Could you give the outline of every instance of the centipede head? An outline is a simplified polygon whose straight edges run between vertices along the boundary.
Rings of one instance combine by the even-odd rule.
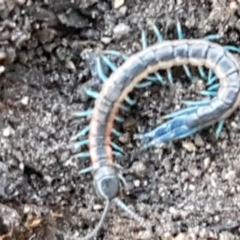
[[[83,238],[80,238],[80,240],[88,240],[95,236],[96,235],[103,224],[109,209],[112,201],[114,202],[130,216],[134,219],[138,221],[141,225],[145,226],[145,221],[139,216],[127,207],[121,200],[116,197],[119,193],[121,182],[125,180],[119,176],[115,167],[109,166],[102,166],[94,172],[94,185],[97,192],[100,197],[106,200],[106,204],[101,218],[99,222],[93,231]]]
[[[97,192],[100,197],[108,201],[110,201],[112,200],[118,195],[120,187],[120,182],[115,168],[111,166],[104,166],[100,168],[94,173],[94,185]]]

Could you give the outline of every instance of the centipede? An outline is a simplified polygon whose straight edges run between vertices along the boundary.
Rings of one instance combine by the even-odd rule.
[[[71,140],[75,141],[74,146],[78,148],[88,144],[88,151],[78,153],[73,157],[84,158],[90,158],[91,166],[80,171],[80,174],[92,172],[94,188],[98,194],[106,203],[102,216],[93,231],[81,239],[90,239],[97,235],[104,222],[112,201],[129,214],[129,216],[144,226],[149,226],[144,219],[133,211],[119,199],[120,190],[126,187],[126,181],[120,172],[123,168],[114,159],[123,155],[123,150],[110,139],[112,134],[118,136],[122,135],[114,127],[114,121],[122,122],[125,120],[118,115],[120,110],[126,110],[126,103],[133,106],[136,102],[128,96],[136,88],[145,88],[154,83],[162,84],[164,80],[159,71],[165,71],[169,84],[173,84],[172,67],[183,67],[188,78],[192,81],[192,74],[188,66],[196,67],[199,71],[200,76],[207,82],[207,90],[201,91],[202,95],[210,97],[206,100],[194,101],[185,101],[186,108],[177,111],[164,116],[165,122],[148,132],[135,134],[133,138],[143,142],[140,151],[156,146],[161,146],[169,142],[189,137],[199,131],[217,123],[216,136],[218,137],[222,130],[224,122],[236,109],[240,102],[240,64],[235,54],[240,52],[238,48],[233,46],[222,46],[214,42],[220,36],[210,35],[201,39],[184,39],[182,30],[179,21],[176,23],[178,40],[164,40],[161,33],[154,24],[152,28],[157,39],[155,44],[147,46],[146,32],[142,30],[142,50],[128,57],[123,53],[112,50],[106,50],[97,60],[97,71],[103,84],[100,92],[85,88],[85,93],[95,99],[94,108],[73,114],[78,117],[90,117],[90,124],[77,133]],[[104,53],[123,57],[124,61],[118,68]],[[112,71],[111,76],[106,75],[101,66],[104,62]],[[78,140],[82,137],[88,135],[88,139]],[[204,69],[208,69],[207,75]]]

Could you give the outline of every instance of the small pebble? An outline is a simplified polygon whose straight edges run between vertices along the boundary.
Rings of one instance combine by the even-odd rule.
[[[130,27],[127,25],[123,23],[121,23],[117,25],[113,30],[113,38],[116,39],[120,39],[124,36],[128,35],[130,31]]]
[[[101,40],[102,43],[105,44],[109,44],[111,42],[111,38],[109,37],[102,37]]]
[[[140,180],[134,180],[133,185],[134,183],[134,187],[138,187],[136,188],[140,187],[141,183]]]
[[[133,171],[135,172],[137,176],[142,177],[144,177],[146,173],[146,169],[147,170],[145,165],[141,162],[134,162],[132,166]]]
[[[1,51],[0,52],[0,60],[2,60],[6,58],[6,53]]]
[[[127,12],[127,6],[122,6],[119,10],[119,12],[121,16],[125,16]]]
[[[21,102],[21,104],[25,106],[28,105],[29,101],[29,97],[26,96],[22,98],[20,102]]]
[[[194,140],[194,143],[197,145],[195,146],[202,147],[204,146],[204,142],[202,138],[199,134],[197,134]]]
[[[17,3],[22,6],[24,3],[25,5],[26,0],[17,0]]]
[[[130,134],[128,132],[123,134],[119,137],[119,141],[123,144],[127,144],[129,142],[130,138]]]
[[[196,147],[192,142],[188,142],[184,141],[183,143],[182,141],[182,146],[189,152],[195,152],[196,151]]]
[[[186,234],[185,233],[181,233],[177,235],[174,239],[175,240],[186,240],[187,238]]]
[[[95,204],[93,207],[94,210],[97,211],[104,209],[103,208],[103,206],[99,204]]]
[[[9,125],[7,128],[3,129],[3,136],[5,137],[9,137],[13,135],[14,131]]]
[[[66,68],[73,71],[76,71],[76,68],[74,63],[70,60],[66,62]]]
[[[0,66],[0,75],[5,72],[5,67],[4,66]]]
[[[114,8],[116,9],[120,7],[124,4],[125,0],[114,0]]]

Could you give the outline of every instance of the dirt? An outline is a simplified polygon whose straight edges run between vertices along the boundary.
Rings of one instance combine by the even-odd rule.
[[[71,111],[88,109],[93,106],[94,100],[86,97],[81,87],[96,80],[86,53],[96,53],[101,49],[119,50],[129,55],[141,50],[141,30],[147,30],[149,44],[156,42],[149,25],[151,23],[155,24],[167,39],[176,39],[176,23],[179,19],[186,38],[201,38],[210,34],[218,34],[222,37],[217,41],[222,45],[240,46],[240,5],[237,1],[177,0],[152,1],[126,0],[120,8],[114,9],[114,1],[50,0],[0,0],[0,128],[0,239],[32,239],[77,239],[91,231],[100,219],[104,203],[94,192],[91,174],[79,175],[79,171],[89,165],[89,160],[70,158],[78,152],[69,147],[70,138],[89,123],[89,119],[77,119],[71,116]],[[162,116],[180,108],[182,99],[195,99],[194,87],[185,76],[174,75],[174,87],[156,85],[143,89],[135,90],[131,96],[137,100],[137,106],[129,113],[123,125],[118,126],[124,134],[119,143],[127,153],[126,157],[117,160],[124,168],[123,175],[128,183],[129,193],[120,196],[123,202],[152,225],[152,233],[140,226],[125,213],[113,204],[108,214],[107,218],[96,239],[240,239],[239,195],[240,191],[240,121],[239,108],[226,122],[219,138],[215,137],[216,126],[211,127],[192,136],[160,147],[154,147],[132,157],[132,153],[140,147],[141,142],[132,139],[132,133],[149,131],[162,122]]]

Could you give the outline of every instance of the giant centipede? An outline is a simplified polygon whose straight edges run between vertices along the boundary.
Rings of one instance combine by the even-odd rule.
[[[78,134],[76,138],[88,133],[88,139],[77,143],[77,147],[88,143],[89,149],[89,153],[80,153],[75,156],[80,157],[90,157],[91,161],[91,167],[82,170],[81,173],[92,172],[94,180],[94,186],[99,195],[107,202],[102,216],[98,224],[92,232],[82,239],[89,239],[96,235],[103,223],[109,209],[112,200],[132,217],[143,225],[146,221],[128,208],[118,197],[121,184],[126,184],[123,177],[119,173],[120,166],[115,163],[113,155],[118,156],[117,152],[112,149],[111,134],[113,130],[114,121],[117,117],[118,112],[121,107],[124,100],[131,102],[131,99],[127,98],[130,92],[141,82],[146,79],[150,79],[149,76],[161,70],[167,70],[170,82],[172,81],[172,77],[169,71],[172,67],[183,66],[187,75],[190,76],[188,65],[198,67],[202,76],[203,74],[202,68],[204,67],[210,70],[208,80],[209,89],[204,93],[212,97],[210,100],[204,101],[188,102],[189,107],[169,115],[172,119],[164,123],[147,133],[135,135],[135,139],[141,139],[145,141],[144,149],[173,140],[184,138],[191,135],[196,132],[213,124],[219,123],[217,133],[220,133],[224,120],[231,115],[238,106],[240,102],[240,66],[238,60],[230,51],[240,52],[238,49],[232,46],[224,47],[212,42],[211,38],[201,39],[182,39],[182,34],[179,25],[177,25],[178,29],[179,39],[171,41],[163,41],[159,32],[153,27],[158,38],[159,42],[140,51],[127,58],[123,64],[113,72],[103,84],[101,91],[98,93],[87,89],[88,94],[96,98],[93,110],[90,110],[75,114],[78,116],[86,116],[91,114],[90,125]],[[108,62],[108,65],[114,68],[112,64]],[[219,78],[219,83],[214,83]],[[162,78],[157,78],[161,82]],[[148,85],[142,84],[143,87]]]

